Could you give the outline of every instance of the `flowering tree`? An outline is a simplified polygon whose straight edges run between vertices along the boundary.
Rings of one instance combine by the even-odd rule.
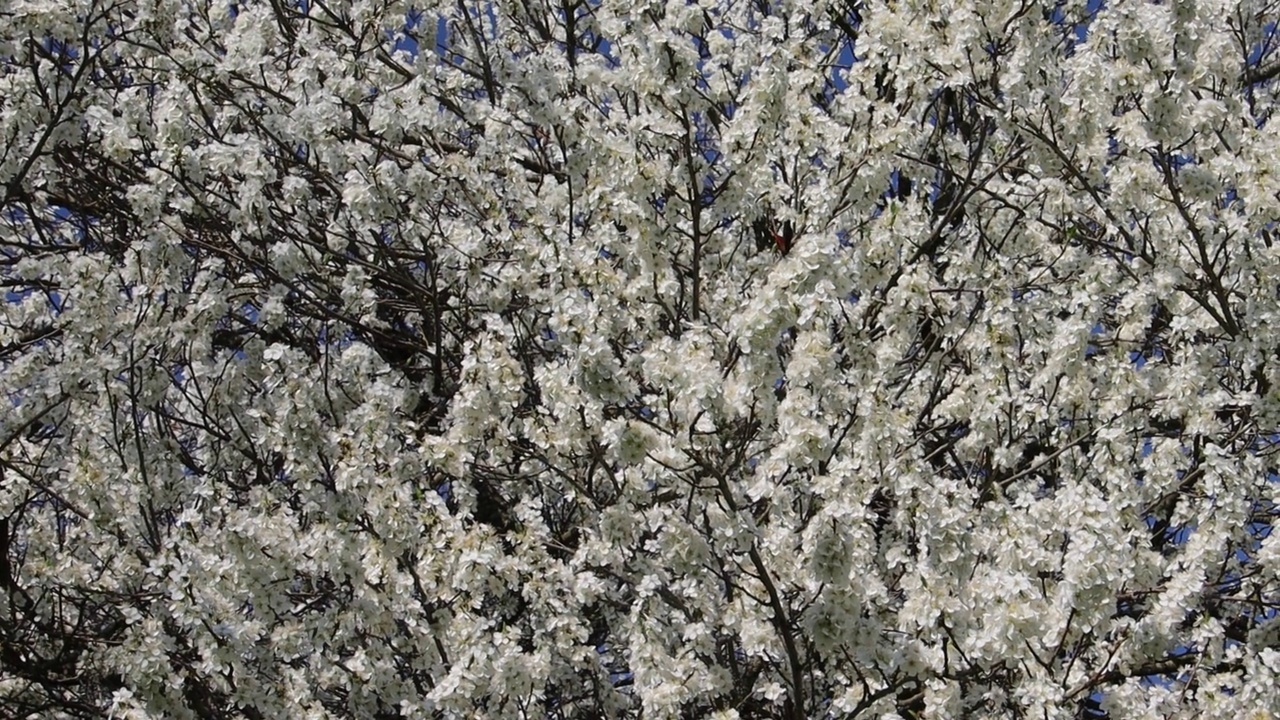
[[[0,436],[0,716],[137,718],[806,717],[1263,718],[1280,711],[1280,550],[1274,456],[1280,427],[1280,142],[1276,3],[878,0],[402,3],[389,0],[7,0],[0,4],[0,382],[7,397]]]

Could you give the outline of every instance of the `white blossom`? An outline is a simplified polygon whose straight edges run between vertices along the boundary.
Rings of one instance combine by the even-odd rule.
[[[903,717],[1272,717],[1279,707],[1275,448],[1280,422],[1274,358],[1280,345],[1275,8],[1262,3],[924,2],[473,3],[79,1],[9,2],[0,34],[0,385],[0,583],[9,601],[0,638],[0,708],[49,717]]]

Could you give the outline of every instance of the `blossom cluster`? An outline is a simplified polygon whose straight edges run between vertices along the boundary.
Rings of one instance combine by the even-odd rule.
[[[16,716],[155,718],[952,718],[1248,718],[1280,715],[1280,541],[1276,537],[1280,427],[1280,125],[1280,13],[1268,2],[1021,0],[726,0],[406,3],[399,0],[10,0],[0,10],[0,388],[0,703]]]

